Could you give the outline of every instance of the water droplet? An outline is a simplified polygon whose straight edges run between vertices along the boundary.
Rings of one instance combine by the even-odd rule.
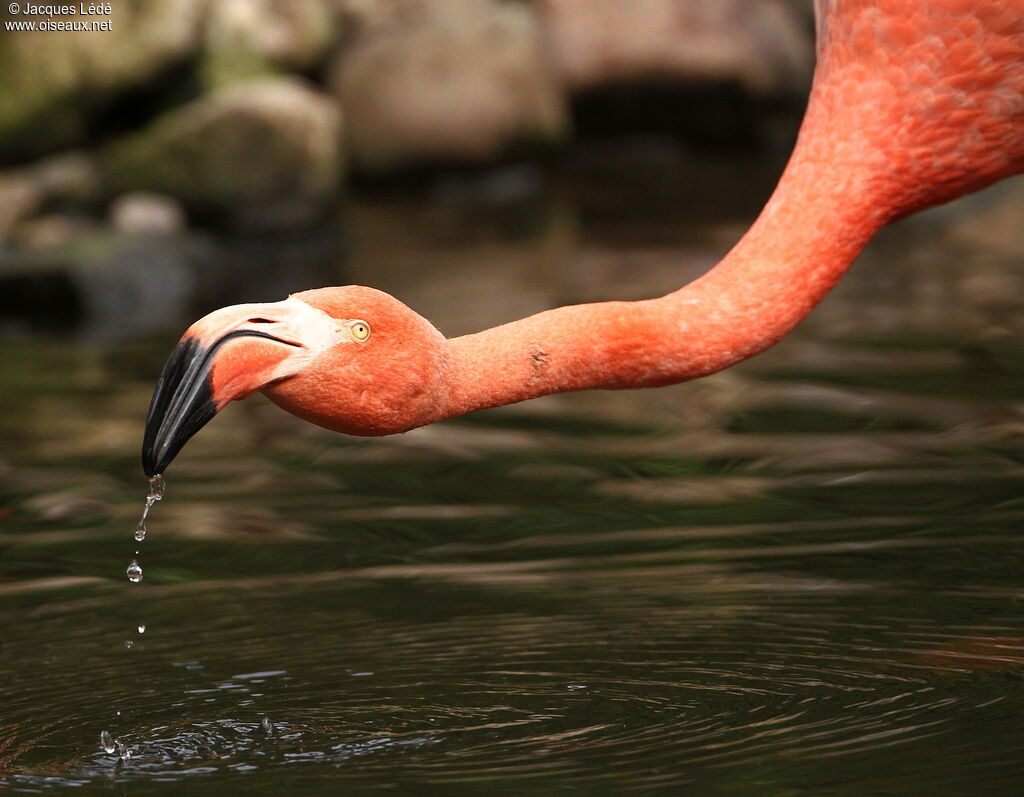
[[[274,731],[274,726],[272,722],[268,716],[264,716],[261,721],[261,726],[264,731],[268,734],[272,734]]]
[[[143,578],[143,569],[137,560],[133,560],[126,569],[126,573],[130,581],[137,584]]]
[[[133,647],[133,643],[132,640],[125,640],[124,645],[125,647],[129,649]]]
[[[145,500],[143,511],[134,534],[134,539],[138,542],[144,541],[147,532],[145,524],[149,513],[153,505],[164,497],[165,487],[165,482],[162,476],[158,474],[149,480],[149,491]]]
[[[103,730],[100,735],[100,745],[107,754],[113,754],[117,748],[116,748],[115,743],[109,731]]]
[[[144,624],[140,624],[137,629],[139,634],[141,634],[145,633],[146,629],[146,625]]]

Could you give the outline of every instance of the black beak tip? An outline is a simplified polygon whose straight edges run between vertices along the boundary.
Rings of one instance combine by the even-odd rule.
[[[297,346],[260,330],[239,329],[224,334],[211,345],[204,345],[194,337],[186,336],[178,343],[165,364],[154,391],[146,423],[141,459],[144,472],[150,478],[164,471],[187,441],[207,423],[218,411],[213,399],[212,372],[214,358],[219,348],[228,341],[240,337],[257,337],[275,341],[286,346]]]
[[[163,473],[174,456],[159,459],[155,447],[148,447],[144,446],[142,452],[142,465],[144,473],[149,479]]]
[[[213,402],[210,370],[216,347],[205,347],[194,339],[185,338],[176,347],[166,362],[155,387],[147,418],[141,455],[143,471],[150,478],[164,471],[186,442],[217,413]]]

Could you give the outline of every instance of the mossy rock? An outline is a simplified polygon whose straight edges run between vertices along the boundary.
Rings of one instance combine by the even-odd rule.
[[[303,0],[299,2],[281,2],[277,0],[219,0],[209,5],[203,25],[203,51],[199,64],[199,79],[204,88],[213,90],[237,83],[296,71],[307,73],[320,66],[340,34],[342,14],[333,0]]]
[[[0,156],[6,160],[24,159],[84,141],[92,118],[116,95],[143,86],[157,74],[197,53],[199,42],[199,22],[204,0],[120,0],[113,8],[110,31],[0,31]],[[4,4],[5,19],[22,19],[9,16]]]
[[[140,190],[159,192],[179,199],[194,213],[222,218],[240,226],[289,227],[315,219],[336,192],[344,170],[340,145],[341,114],[334,102],[300,79],[276,78],[232,86],[208,95],[159,118],[146,129],[110,146],[101,157],[105,185],[112,192]]]
[[[471,3],[461,10],[445,3],[435,11],[399,23],[367,29],[352,48],[341,53],[332,71],[332,87],[346,113],[349,146],[355,166],[366,172],[385,172],[432,163],[483,165],[499,160],[510,148],[527,144],[534,148],[552,148],[568,134],[568,117],[565,98],[548,68],[534,14],[525,6],[507,3]]]

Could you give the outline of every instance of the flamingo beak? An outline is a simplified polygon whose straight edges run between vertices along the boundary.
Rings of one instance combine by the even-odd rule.
[[[346,338],[346,325],[294,297],[280,302],[236,305],[219,309],[196,322],[188,329],[167,360],[156,385],[148,412],[142,449],[142,463],[146,475],[151,477],[163,472],[187,441],[231,401],[245,398],[265,386],[297,373],[321,352]]]
[[[215,403],[212,374],[216,353],[225,342],[238,337],[253,337],[266,338],[289,346],[295,345],[262,331],[242,329],[222,335],[209,345],[205,345],[196,337],[187,334],[177,345],[166,362],[156,385],[147,417],[142,450],[143,469],[148,477],[162,473],[189,439],[208,423],[226,402]]]

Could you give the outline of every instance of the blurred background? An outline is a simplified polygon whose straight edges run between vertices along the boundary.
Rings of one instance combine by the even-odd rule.
[[[565,300],[576,290],[599,290],[616,258],[574,257],[578,243],[624,212],[658,232],[629,243],[655,249],[684,225],[731,217],[741,226],[765,199],[794,139],[814,60],[811,3],[780,0],[646,0],[636,3],[559,0],[312,0],[298,4],[273,0],[168,0],[115,3],[109,17],[5,15],[4,22],[109,19],[111,31],[3,31],[0,61],[0,329],[9,334],[49,331],[108,340],[160,329],[219,304],[276,297],[309,286],[363,282],[392,290],[410,278],[460,294],[455,317],[430,298],[421,310],[457,332]],[[634,292],[675,286],[717,256],[738,230],[725,230],[710,251],[686,253],[675,270]],[[509,288],[524,253],[536,261],[530,283]],[[441,237],[457,241],[463,253],[438,252]],[[464,260],[471,274],[443,274],[455,261]]]
[[[153,509],[141,587],[123,579],[145,486],[138,460],[148,396],[168,352],[193,319],[228,303],[278,300],[294,290],[359,282],[391,292],[453,336],[567,303],[658,296],[702,274],[736,243],[768,197],[794,143],[814,64],[811,0],[118,0],[105,31],[13,31],[6,23],[47,18],[0,10],[0,490],[0,786],[80,785],[99,779],[185,779],[278,766],[277,786],[481,784],[546,795],[551,784],[659,790],[688,780],[741,793],[902,793],[1018,786],[1021,643],[1020,538],[1024,418],[1024,189],[1019,178],[888,228],[801,327],[772,351],[704,381],[656,390],[557,395],[377,441],[343,438],[295,420],[257,396],[224,412],[188,445],[170,469],[168,499]],[[131,763],[94,751],[101,728],[136,746]],[[291,734],[268,749],[258,721],[265,712]]]
[[[0,335],[45,334],[110,341],[167,329],[225,303],[276,299],[296,289],[357,282],[393,291],[454,335],[566,302],[647,296],[674,288],[708,268],[733,244],[767,197],[792,147],[813,66],[813,17],[810,0],[363,0],[223,0],[115,3],[108,31],[3,31],[0,56]],[[970,249],[976,242],[1019,253],[1018,199],[990,210],[984,236],[950,213],[942,228]],[[965,299],[1008,297],[1020,287],[1014,275],[932,277],[970,280]],[[4,22],[43,19],[4,11]]]

